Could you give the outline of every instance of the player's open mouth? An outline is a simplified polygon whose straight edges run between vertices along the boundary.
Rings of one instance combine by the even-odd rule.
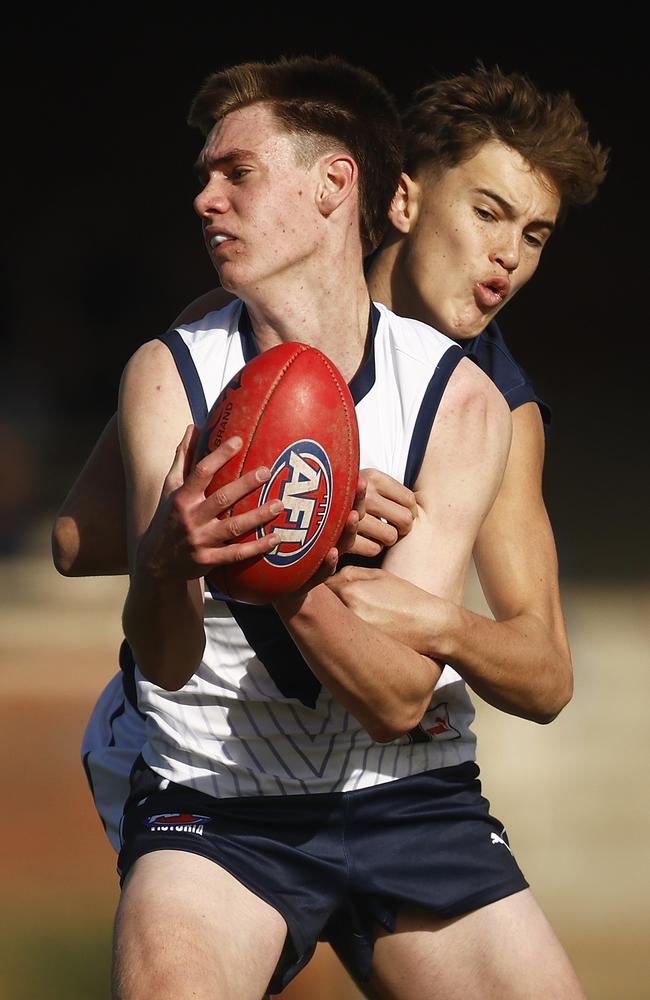
[[[225,242],[232,240],[234,238],[226,234],[218,233],[210,237],[209,242],[209,246],[213,249]]]
[[[502,279],[494,279],[493,281],[477,282],[475,286],[475,294],[479,305],[483,308],[488,309],[492,309],[502,304],[508,293],[508,283]]]

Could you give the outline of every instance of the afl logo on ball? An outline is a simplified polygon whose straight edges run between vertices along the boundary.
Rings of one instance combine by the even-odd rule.
[[[313,440],[300,440],[289,446],[276,460],[271,470],[271,477],[261,492],[259,506],[274,499],[281,499],[285,509],[269,524],[258,530],[258,537],[276,531],[282,538],[281,543],[263,558],[273,566],[287,566],[297,562],[309,551],[316,541],[324,525],[330,508],[332,493],[332,471],[329,459],[323,448]]]

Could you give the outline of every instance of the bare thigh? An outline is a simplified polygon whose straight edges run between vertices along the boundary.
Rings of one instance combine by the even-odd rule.
[[[370,988],[368,994],[381,1000],[536,1000],[585,1000],[585,995],[566,954],[530,890],[524,890],[457,918],[442,920],[420,910],[406,910],[399,915],[395,934],[389,934],[382,929],[375,945]]]
[[[134,865],[125,882],[115,922],[113,966],[113,995],[116,1000],[176,1000],[185,997],[200,1000],[261,1000],[283,949],[286,936],[286,924],[279,912],[239,883],[233,876],[208,859],[185,852],[164,850],[144,855]]]

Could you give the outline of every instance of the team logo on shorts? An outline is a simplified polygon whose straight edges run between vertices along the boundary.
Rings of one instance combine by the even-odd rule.
[[[271,477],[262,490],[259,505],[278,498],[283,502],[284,509],[273,522],[257,530],[258,537],[274,532],[278,533],[283,541],[264,557],[273,566],[287,566],[297,562],[311,549],[321,532],[330,508],[332,492],[332,468],[327,454],[319,444],[311,440],[300,440],[288,447],[276,460],[271,470]]]
[[[152,832],[193,833],[202,836],[204,831],[204,824],[210,821],[209,817],[185,813],[171,813],[167,814],[158,814],[147,818],[145,822]]]

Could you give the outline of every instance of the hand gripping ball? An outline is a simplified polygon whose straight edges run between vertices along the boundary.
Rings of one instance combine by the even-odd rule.
[[[260,354],[242,368],[219,395],[199,433],[194,457],[196,462],[234,434],[243,438],[243,448],[216,473],[208,489],[207,495],[262,464],[271,468],[271,480],[222,513],[222,517],[244,512],[277,498],[283,502],[283,510],[258,533],[278,532],[282,539],[276,548],[264,556],[211,570],[205,579],[213,593],[254,604],[266,604],[303,586],[319,567],[330,548],[337,543],[354,501],[359,469],[359,441],[354,402],[342,375],[321,351],[300,343],[285,343]]]

